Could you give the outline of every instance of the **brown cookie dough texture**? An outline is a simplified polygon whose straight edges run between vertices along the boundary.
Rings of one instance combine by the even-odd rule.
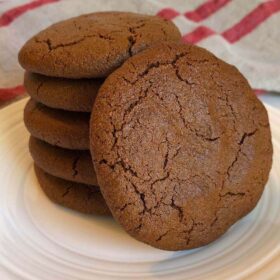
[[[272,150],[270,129],[266,110],[254,94],[247,81],[235,67],[222,61],[206,50],[195,46],[176,44],[166,44],[144,51],[129,59],[105,81],[96,99],[90,125],[90,145],[99,184],[105,199],[114,216],[130,235],[141,241],[158,248],[169,250],[179,250],[193,248],[207,244],[220,236],[234,223],[252,210],[256,205],[260,198],[268,178],[272,160]]]
[[[122,64],[129,57],[161,41],[179,41],[181,37],[180,33],[176,26],[171,22],[158,17],[124,12],[100,12],[98,13],[93,13],[69,19],[52,25],[39,33],[28,41],[22,48],[19,53],[19,61],[22,67],[29,71],[51,76],[69,78],[82,78],[105,77]]]
[[[72,181],[80,183],[88,184],[97,186],[97,181],[90,154],[88,150],[82,151],[65,149],[54,146],[35,138],[31,136],[29,140],[29,148],[30,152],[35,164],[51,175],[62,178],[66,180]]]
[[[100,79],[81,79],[77,80],[73,79],[55,78],[29,72],[26,72],[24,78],[24,85],[27,92],[33,99],[43,104],[52,108],[68,110],[68,111],[87,112],[91,112],[93,104],[99,88],[104,80]]]
[[[103,197],[98,187],[90,185],[81,184],[69,181],[64,180],[53,176],[47,173],[40,168],[38,166],[34,165],[35,172],[40,185],[45,194],[49,197],[49,199],[58,204],[77,211],[88,214],[111,215],[109,210]]]
[[[64,148],[79,150],[84,150],[89,149],[89,113],[71,112],[49,108],[31,99],[27,103],[24,110],[24,119],[25,125],[31,135],[50,144]]]

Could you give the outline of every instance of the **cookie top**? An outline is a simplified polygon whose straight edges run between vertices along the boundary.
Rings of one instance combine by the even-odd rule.
[[[108,216],[111,215],[110,211],[107,206],[105,201],[98,187],[69,181],[53,176],[47,173],[36,165],[34,165],[35,173],[42,189],[49,199],[58,204],[71,209],[87,214],[91,214],[104,215]]]
[[[68,110],[68,111],[91,112],[94,100],[97,94],[98,90],[101,85],[103,81],[102,79],[81,79],[77,80],[73,79],[55,78],[29,72],[26,72],[24,78],[24,85],[27,92],[33,99],[43,104],[52,108]]]
[[[89,121],[90,115],[87,113],[79,113],[53,109],[45,106],[30,99],[27,103],[24,110],[24,123],[31,135],[50,144],[64,148],[76,150],[89,150]]]
[[[181,250],[202,246],[218,238],[235,222],[254,208],[260,197],[266,184],[271,166],[272,156],[271,134],[266,110],[254,94],[247,81],[235,67],[222,61],[206,50],[192,45],[172,44],[164,44],[155,48],[150,48],[129,59],[117,70],[109,76],[101,88],[95,102],[90,124],[90,146],[99,185],[106,201],[114,216],[129,234],[141,241],[158,248],[169,250]]]
[[[29,149],[32,157],[35,163],[41,168],[48,173],[54,176],[62,178],[66,180],[73,181],[80,183],[88,184],[97,186],[97,180],[95,172],[93,166],[90,154],[88,150],[83,151],[66,149],[51,145],[47,143],[35,138],[31,136],[29,142]]]
[[[171,22],[156,16],[151,16],[125,12],[100,12],[83,15],[54,24],[39,33],[29,40],[22,48],[19,53],[19,61],[22,67],[29,71],[43,74],[49,76],[72,78],[84,78],[105,77],[118,67],[129,57],[161,41],[179,41],[181,37],[180,33],[177,27]]]

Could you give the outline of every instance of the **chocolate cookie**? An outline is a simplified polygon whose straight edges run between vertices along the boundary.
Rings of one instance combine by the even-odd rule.
[[[26,72],[24,78],[24,85],[28,94],[35,100],[47,106],[58,109],[62,109],[71,111],[86,112],[91,112],[94,100],[97,94],[99,88],[104,80],[98,79],[82,79],[78,80],[70,79],[59,78],[49,77],[29,72]]]
[[[171,22],[158,17],[125,12],[101,12],[97,13],[93,13],[69,19],[52,25],[39,33],[28,41],[22,48],[19,53],[19,61],[22,67],[29,71],[43,74],[49,76],[72,78],[82,78],[105,77],[124,62],[127,58],[161,41],[179,41],[181,37],[180,33],[176,26]]]
[[[64,148],[79,150],[89,149],[89,113],[79,113],[53,109],[47,107],[30,99],[27,103],[24,110],[24,121],[27,128],[31,135],[44,141],[50,144]]]
[[[38,166],[34,165],[35,172],[40,185],[43,190],[50,200],[56,203],[66,207],[83,213],[90,214],[107,215],[111,215],[109,210],[103,197],[99,189],[99,187],[77,183],[61,179],[62,178],[55,177],[47,173],[40,168]]]
[[[207,244],[220,236],[234,223],[252,210],[256,205],[260,198],[268,178],[272,160],[272,149],[270,129],[266,110],[254,94],[247,81],[235,67],[222,61],[206,50],[192,45],[172,44],[164,44],[155,48],[151,48],[129,59],[117,70],[109,76],[101,88],[95,101],[90,126],[90,145],[99,184],[105,199],[114,216],[129,234],[141,241],[158,248],[169,250],[180,250],[194,248]]]
[[[90,154],[88,150],[82,151],[65,149],[54,146],[35,138],[31,136],[29,142],[29,149],[32,157],[37,166],[38,166],[48,173],[54,176],[62,178],[66,180],[73,181],[80,183],[88,184],[97,186],[97,181]]]

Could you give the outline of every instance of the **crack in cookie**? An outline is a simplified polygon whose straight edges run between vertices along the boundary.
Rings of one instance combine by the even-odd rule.
[[[19,61],[22,67],[28,71],[42,74],[48,76],[70,78],[91,78],[106,77],[124,62],[129,57],[139,52],[160,42],[169,41],[178,42],[181,37],[179,30],[171,21],[167,21],[156,16],[151,16],[125,12],[99,12],[75,17],[52,25],[39,33],[29,40],[22,48],[19,53]]]

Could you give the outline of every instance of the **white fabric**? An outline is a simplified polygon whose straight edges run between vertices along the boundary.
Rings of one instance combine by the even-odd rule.
[[[169,7],[183,14],[187,11],[193,10],[206,1],[187,1],[179,0],[175,1],[169,0],[160,1],[144,0],[84,0],[80,1],[72,0],[62,0],[57,2],[44,5],[35,9],[26,12],[18,17],[8,25],[0,27],[0,88],[13,87],[22,84],[23,69],[21,69],[17,61],[17,53],[26,40],[39,31],[51,24],[60,20],[86,13],[97,11],[111,10],[130,11],[151,14],[155,14],[164,8]],[[254,30],[232,45],[219,35],[213,35],[199,42],[198,44],[210,50],[223,59],[232,64],[236,65],[240,70],[248,79],[253,88],[271,90],[280,92],[280,13],[278,12],[271,16],[263,22]],[[181,15],[173,19],[180,29],[183,35],[190,32],[200,25],[206,26],[219,33],[230,27],[239,21],[253,9],[264,1],[249,0],[251,1],[236,0],[230,2],[215,13],[201,22],[194,22]],[[14,7],[30,2],[30,1],[15,0],[0,2],[0,15]]]

